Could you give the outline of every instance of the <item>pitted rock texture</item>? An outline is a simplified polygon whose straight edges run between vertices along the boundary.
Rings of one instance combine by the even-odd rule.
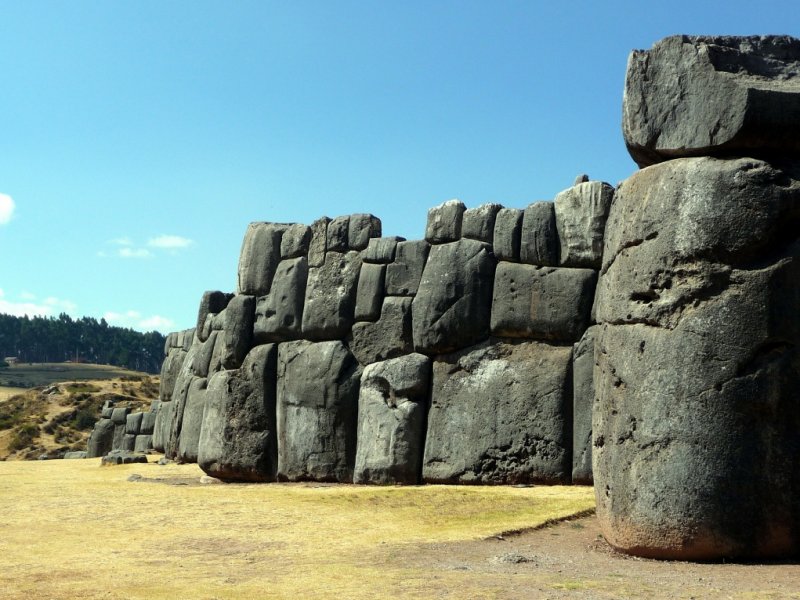
[[[366,249],[371,238],[381,238],[382,226],[379,218],[370,214],[355,214],[350,216],[348,230],[348,249],[360,251]]]
[[[261,296],[269,293],[274,274],[281,257],[281,238],[288,225],[272,223],[255,222],[249,225],[244,238],[239,260],[238,271],[237,293],[255,296]]]
[[[255,342],[260,343],[298,339],[301,335],[302,320],[308,276],[308,261],[304,256],[281,261],[277,267],[270,294],[257,298],[253,335]]]
[[[642,170],[623,183],[611,209],[596,309],[602,323],[596,342],[593,470],[598,502],[597,515],[607,541],[620,550],[644,556],[694,560],[792,555],[800,549],[800,501],[794,489],[800,470],[797,433],[800,429],[800,354],[797,349],[800,338],[800,246],[797,226],[800,216],[800,183],[797,166],[789,168],[751,159],[677,159]]]
[[[453,242],[459,239],[462,234],[462,222],[466,207],[460,200],[452,199],[428,210],[428,214],[425,237],[426,241],[432,244],[437,244]]]
[[[331,220],[329,217],[322,217],[311,224],[311,238],[308,251],[308,263],[309,267],[320,267],[324,265],[325,255],[327,248],[327,228]]]
[[[520,253],[519,258],[521,262],[539,266],[557,266],[559,262],[559,241],[556,223],[556,216],[553,202],[537,202],[528,206],[524,211],[520,239]]]
[[[364,369],[361,379],[359,401],[358,438],[354,478],[354,483],[403,484],[420,484],[425,431],[425,424],[431,363],[430,359],[420,354],[409,354],[401,357],[370,365]]]
[[[800,152],[800,40],[786,36],[718,37],[704,36],[672,36],[659,41],[648,51],[634,51],[628,61],[623,108],[623,133],[630,155],[642,167],[673,158],[705,155],[774,156],[798,156]]]
[[[489,333],[489,317],[491,310],[493,282],[496,261],[488,245],[474,240],[462,239],[456,242],[433,246],[424,270],[418,292],[412,304],[413,337],[415,350],[425,354],[439,354],[470,346],[487,338]]]
[[[572,437],[573,441],[572,456],[572,484],[592,484],[593,480],[592,469],[592,409],[594,402],[594,385],[593,381],[595,360],[594,354],[595,342],[598,326],[592,326],[587,329],[580,341],[573,346],[573,359],[572,376],[573,384]]]
[[[277,343],[255,346],[248,354],[240,369],[219,372],[210,379],[206,393],[206,405],[199,443],[198,464],[208,474],[224,481],[274,481],[277,473],[277,436],[276,427]]]
[[[538,482],[569,483],[571,470],[571,426],[570,365],[571,347],[558,347],[535,342],[502,342],[496,341],[455,354],[438,357],[433,364],[432,394],[423,464],[423,479],[429,483],[479,483],[508,484]]]
[[[358,281],[362,262],[358,252],[327,252],[323,266],[309,269],[302,323],[302,334],[305,339],[316,340],[325,340],[344,339],[353,324]]]
[[[353,326],[351,338],[349,344],[350,349],[360,364],[364,365],[393,358],[412,353],[414,349],[412,331],[412,299],[400,297],[386,297],[383,302],[379,319],[375,322],[365,322],[357,323]]]
[[[312,237],[312,229],[305,225],[296,223],[287,227],[281,238],[281,259],[291,259],[307,256]]]
[[[404,241],[397,244],[394,262],[388,264],[385,279],[385,291],[387,295],[396,296],[413,296],[417,293],[424,268],[430,249],[430,244],[422,239],[417,241]]]
[[[491,244],[493,243],[495,223],[498,212],[503,208],[502,205],[494,203],[486,203],[474,208],[468,209],[464,212],[462,220],[462,230],[461,235],[465,238],[473,239]]]
[[[306,480],[352,482],[356,448],[358,398],[361,369],[352,354],[340,341],[318,342],[297,341],[279,344],[278,357],[277,420],[278,444],[278,479],[292,481]]]
[[[493,248],[495,256],[500,260],[514,262],[520,262],[520,243],[522,227],[524,216],[524,211],[520,209],[504,208],[497,213],[495,224],[493,242]]]
[[[218,314],[224,310],[233,296],[233,294],[227,294],[221,291],[205,291],[202,297],[198,311],[196,331],[201,342],[204,342],[208,336],[208,330],[206,330],[206,322],[209,315]]]
[[[560,246],[559,265],[569,267],[582,267],[598,269],[601,267],[605,226],[615,190],[607,183],[595,181],[580,183],[559,193],[554,200],[555,218]]]

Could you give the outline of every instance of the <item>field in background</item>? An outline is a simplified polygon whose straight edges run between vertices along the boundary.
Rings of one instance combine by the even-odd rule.
[[[195,465],[158,465],[154,463],[100,468],[98,459],[85,460],[0,463],[0,588],[5,598],[322,598],[446,597],[451,598],[494,597],[503,587],[503,575],[487,581],[485,574],[418,564],[416,547],[425,544],[473,540],[512,530],[534,527],[544,522],[591,510],[595,504],[591,487],[466,487],[460,486],[378,487],[314,484],[278,484],[200,485],[201,470]],[[144,479],[128,481],[135,473]]]
[[[0,388],[29,388],[41,386],[66,381],[105,380],[124,377],[138,377],[147,376],[147,374],[107,365],[102,365],[75,363],[22,363],[0,369]]]

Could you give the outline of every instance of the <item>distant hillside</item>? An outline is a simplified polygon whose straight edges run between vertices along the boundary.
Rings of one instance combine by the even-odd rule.
[[[17,357],[20,361],[40,363],[71,361],[114,365],[129,369],[151,373],[159,372],[162,360],[165,337],[157,332],[140,333],[131,329],[111,326],[103,318],[99,321],[88,316],[74,321],[69,315],[63,313],[57,317],[22,317],[0,314],[0,360],[6,357]]]

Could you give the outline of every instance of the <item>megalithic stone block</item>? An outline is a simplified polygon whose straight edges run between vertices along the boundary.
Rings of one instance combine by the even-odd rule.
[[[206,321],[209,314],[216,314],[222,312],[227,306],[233,295],[224,293],[220,291],[206,291],[202,296],[198,312],[196,331],[199,340],[203,342],[208,338],[208,332],[205,327]]]
[[[607,226],[602,275],[598,284],[597,313],[601,325],[596,342],[593,466],[598,518],[604,536],[613,547],[636,555],[685,560],[714,560],[726,557],[793,556],[800,552],[800,504],[795,483],[800,470],[797,433],[800,429],[800,312],[800,248],[796,240],[800,217],[800,168],[797,163],[772,163],[751,159],[675,159],[640,171],[622,183],[614,201]]]
[[[140,426],[139,435],[152,435],[155,423],[156,417],[159,408],[143,413],[142,420]]]
[[[783,156],[800,154],[800,90],[795,81],[800,68],[800,40],[787,36],[718,37],[684,35],[665,38],[646,51],[634,51],[628,60],[623,107],[623,133],[630,155],[642,167],[673,158],[708,155]]]
[[[206,340],[199,345],[199,349],[195,352],[192,370],[195,376],[205,378],[209,377],[209,372],[217,344],[217,338],[220,334],[220,331],[211,331]],[[221,369],[221,358],[218,366],[215,365],[215,370]]]
[[[588,325],[595,292],[597,272],[590,269],[573,269],[545,267],[502,262],[497,266],[491,310],[491,334],[497,336],[546,340],[572,343],[578,341]]]
[[[165,452],[169,440],[175,402],[171,401],[169,402],[162,402],[156,415],[153,432],[153,448],[159,452]]]
[[[324,266],[309,269],[302,323],[302,332],[304,337],[311,340],[342,339],[347,335],[354,321],[354,316],[358,279],[361,266],[361,259],[358,252],[327,252]]]
[[[386,294],[392,296],[412,296],[416,295],[430,249],[430,244],[422,239],[418,241],[404,241],[397,244],[394,261],[388,265],[385,280]]]
[[[175,386],[173,390],[172,399],[171,421],[166,427],[164,441],[164,452],[166,457],[172,459],[177,458],[180,435],[183,424],[184,411],[190,387],[194,379],[199,379],[194,375],[192,366],[194,362],[196,353],[201,349],[200,344],[192,346],[189,351],[182,367],[176,379]],[[220,337],[217,344],[221,344]]]
[[[519,209],[503,208],[496,214],[493,243],[493,250],[495,255],[499,260],[515,262],[520,262],[520,245],[522,225],[524,216],[524,211]]]
[[[327,250],[327,227],[331,220],[329,217],[322,217],[311,224],[311,239],[309,244],[308,257],[308,263],[309,267],[320,267],[324,265],[325,258],[325,254]]]
[[[349,343],[350,349],[360,363],[364,365],[397,357],[413,352],[412,317],[412,298],[396,297],[386,297],[383,302],[379,319],[375,322],[362,322],[354,324],[352,330],[352,338]]]
[[[269,295],[258,298],[256,310],[256,315],[253,335],[256,343],[263,343],[275,341],[286,341],[296,339],[301,336],[302,321],[308,276],[308,260],[304,257],[282,261],[277,268],[272,289]]]
[[[429,358],[419,354],[411,354],[367,366],[361,377],[359,404],[358,439],[354,478],[354,483],[403,484],[419,485],[421,478],[421,468],[424,445],[425,423],[431,363]]]
[[[134,451],[138,453],[146,453],[152,449],[152,435],[144,434],[136,435],[134,447]]]
[[[560,265],[570,267],[582,267],[599,269],[601,265],[605,226],[614,194],[614,188],[605,182],[593,181],[578,184],[559,193],[555,199],[555,217],[560,245]]]
[[[386,264],[390,263],[394,260],[396,249],[398,242],[406,241],[404,237],[395,236],[387,237],[371,238],[366,249],[362,252],[362,258],[365,263],[369,263]]]
[[[206,401],[207,380],[202,378],[193,378],[188,389],[184,409],[182,425],[180,430],[178,442],[177,460],[184,463],[197,463],[199,443]]]
[[[312,229],[304,224],[295,223],[289,226],[283,234],[281,240],[281,260],[290,259],[307,256],[312,237]]]
[[[489,317],[491,310],[493,281],[496,263],[488,245],[474,240],[462,239],[456,242],[433,246],[425,267],[418,292],[412,304],[413,338],[416,351],[427,354],[440,354],[476,344],[489,337]]]
[[[225,481],[275,481],[277,470],[276,392],[277,378],[276,365],[278,349],[277,344],[265,344],[252,348],[240,369],[220,372],[210,379],[206,393],[206,405],[199,444],[198,464],[207,474]]]
[[[111,450],[113,441],[114,429],[114,423],[109,419],[99,419],[96,423],[88,441],[87,448],[87,458],[94,458],[103,456]]]
[[[320,342],[294,341],[280,344],[278,356],[277,428],[278,434],[278,479],[293,481],[306,480],[352,482],[356,449],[357,407],[361,370],[356,360],[341,341]]]
[[[371,238],[380,238],[382,231],[381,219],[371,214],[354,214],[349,217],[348,234],[348,249],[361,251],[367,248]]]
[[[557,266],[559,258],[559,244],[554,203],[541,201],[530,205],[524,210],[520,241],[520,261],[524,263],[541,266]]]
[[[380,316],[385,290],[385,277],[386,265],[362,263],[358,282],[354,317],[356,321],[377,321]]]
[[[335,218],[327,224],[327,237],[326,252],[337,252],[344,253],[349,250],[349,239],[350,215],[343,215]]]
[[[281,238],[288,225],[271,223],[256,222],[249,225],[245,234],[239,260],[237,293],[246,295],[259,296],[266,295],[270,290],[273,276],[281,257]]]
[[[466,210],[463,215],[462,222],[462,237],[476,240],[492,244],[494,236],[494,231],[497,213],[503,208],[502,205],[494,203],[486,203],[477,207]]]
[[[229,303],[224,312],[224,329],[221,333],[224,346],[224,352],[222,363],[225,368],[238,368],[241,364],[252,344],[255,315],[255,297],[241,294],[235,296]]]
[[[425,240],[432,244],[439,244],[457,241],[461,236],[462,230],[462,220],[466,207],[460,200],[454,199],[445,202],[428,210]]]
[[[137,413],[128,414],[126,418],[126,434],[137,435],[139,432],[141,426],[142,418],[144,413],[139,412]]]
[[[593,483],[592,468],[592,411],[594,403],[594,391],[593,376],[595,361],[594,352],[595,338],[599,327],[593,326],[588,328],[579,342],[573,346],[572,390],[573,394],[573,406],[572,415],[573,419],[572,432],[573,447],[572,454],[572,484],[589,484]]]
[[[571,471],[571,398],[569,386],[571,347],[552,346],[536,342],[497,342],[438,357],[434,360],[432,394],[423,464],[423,479],[429,483],[511,484],[536,482],[569,483]]]

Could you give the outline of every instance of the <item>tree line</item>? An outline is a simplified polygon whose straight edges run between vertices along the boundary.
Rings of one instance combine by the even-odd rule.
[[[19,317],[0,313],[0,358],[15,357],[21,362],[56,362],[71,361],[107,364],[150,373],[159,373],[162,362],[165,336],[155,331],[143,333],[127,328],[111,326],[103,319],[99,321],[89,316],[74,320],[64,312],[57,317]]]

